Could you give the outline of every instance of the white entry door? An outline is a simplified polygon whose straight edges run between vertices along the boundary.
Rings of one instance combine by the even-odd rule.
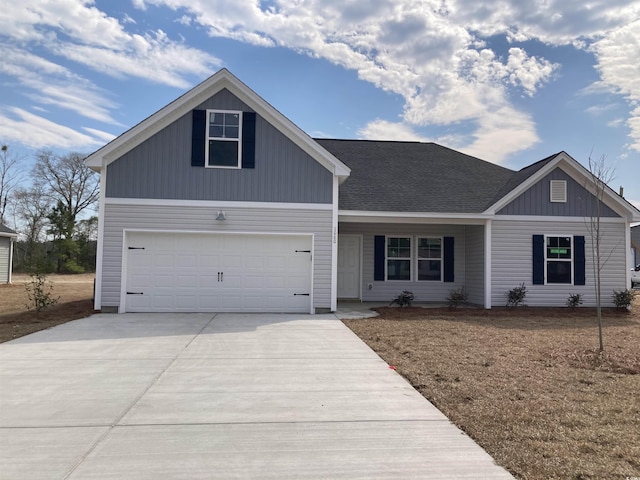
[[[361,237],[356,235],[338,235],[338,257],[337,280],[337,288],[338,298],[349,299],[360,299],[360,281]]]
[[[307,313],[311,312],[312,266],[311,257],[312,237],[295,235],[219,234],[199,233],[128,232],[126,236],[126,271],[123,275],[125,310],[129,312],[276,312]]]

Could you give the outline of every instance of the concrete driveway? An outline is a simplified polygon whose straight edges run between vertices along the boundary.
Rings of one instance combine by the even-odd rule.
[[[505,470],[495,465],[491,457],[459,430],[332,315],[152,314],[99,315],[49,329],[0,345],[0,479],[210,479],[214,478],[307,479],[512,478]]]

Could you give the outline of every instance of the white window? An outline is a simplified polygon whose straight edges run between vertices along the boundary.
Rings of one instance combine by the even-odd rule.
[[[207,138],[206,151],[207,167],[240,168],[241,164],[241,160],[242,112],[236,111],[212,110],[207,110]]]
[[[573,236],[545,236],[545,276],[547,284],[573,284]]]
[[[442,281],[442,238],[419,238],[417,240],[418,281]]]
[[[411,281],[411,260],[412,254],[411,237],[387,237],[386,259],[387,273],[387,280],[400,280]]]
[[[567,182],[563,180],[550,180],[550,201],[554,203],[567,203]]]

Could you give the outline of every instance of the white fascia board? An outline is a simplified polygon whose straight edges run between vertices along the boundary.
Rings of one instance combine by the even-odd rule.
[[[497,215],[491,218],[495,221],[509,221],[532,222],[547,222],[570,223],[574,223],[587,224],[591,221],[591,217],[582,217],[574,216],[576,217],[564,216],[546,216],[524,215]],[[601,217],[600,220],[603,223],[627,223],[626,219],[621,217]]]
[[[355,211],[339,210],[338,215],[340,222],[366,223],[410,223],[433,224],[443,224],[441,223],[468,225],[474,224],[479,225],[483,225],[487,219],[495,218],[493,215],[479,214],[439,213],[417,212],[394,212],[372,211]]]
[[[521,195],[556,168],[560,168],[577,182],[593,194],[594,192],[589,171],[582,165],[565,152],[560,152],[555,158],[529,178],[523,182],[484,212],[486,214],[494,214]],[[627,201],[615,193],[608,185],[605,190],[605,195],[604,202],[617,213],[631,221],[640,221],[640,212]]]
[[[124,154],[195,108],[220,91],[226,88],[254,110],[261,116],[332,173],[343,180],[350,175],[350,169],[316,142],[309,136],[237,78],[226,69],[222,69],[183,95],[121,135],[85,159],[86,165],[95,170],[100,170]]]
[[[17,233],[1,232],[0,233],[0,237],[2,237],[17,238],[19,235]]]
[[[226,209],[236,208],[245,209],[275,209],[308,210],[324,210],[331,211],[333,207],[331,203],[296,203],[274,202],[257,202],[202,200],[161,199],[131,198],[114,198],[108,197],[100,204],[115,205],[146,206],[181,207],[227,208]]]

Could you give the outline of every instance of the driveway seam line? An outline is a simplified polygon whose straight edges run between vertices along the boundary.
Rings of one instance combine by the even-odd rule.
[[[216,312],[210,319],[174,357],[167,364],[158,375],[155,376],[144,391],[140,394],[125,408],[124,412],[120,415],[109,425],[105,425],[106,430],[81,457],[67,472],[62,478],[62,480],[68,479],[78,468],[104,440],[139,401],[162,376],[175,362],[180,356],[191,344],[213,321],[217,315]]]

